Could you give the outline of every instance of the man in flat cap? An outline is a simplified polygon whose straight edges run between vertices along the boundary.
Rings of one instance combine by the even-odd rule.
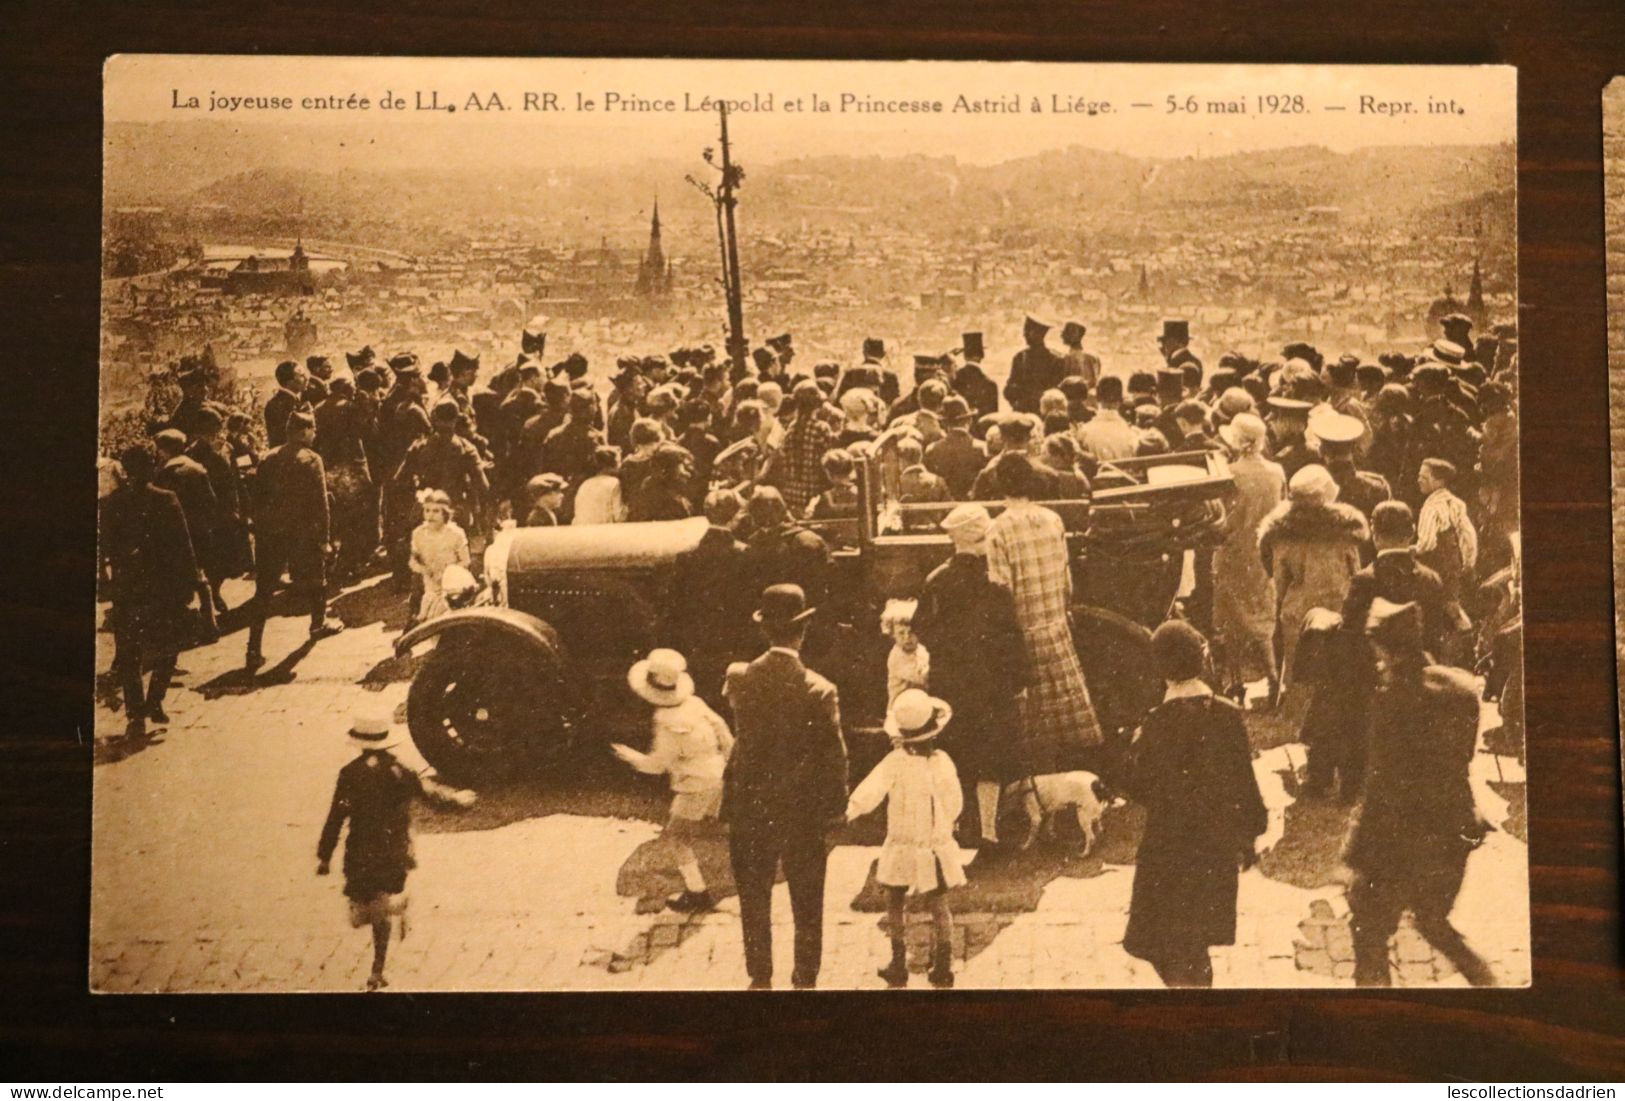
[[[261,646],[272,596],[286,569],[292,588],[308,608],[312,641],[343,630],[342,622],[328,619],[325,591],[325,555],[330,536],[328,496],[323,462],[313,447],[316,423],[310,413],[296,410],[288,419],[286,441],[260,460],[255,479],[255,591],[249,605],[249,633],[245,666],[251,673],[264,663]]]
[[[1099,358],[1083,350],[1082,343],[1087,331],[1086,326],[1076,321],[1067,321],[1062,327],[1061,340],[1066,350],[1063,354],[1066,376],[1082,378],[1092,390],[1098,382],[1101,366]]]
[[[1065,363],[1046,346],[1046,338],[1050,325],[1028,314],[1024,322],[1023,333],[1026,346],[1013,357],[1009,376],[1004,389],[1004,395],[1014,411],[1038,414],[1043,393],[1057,386],[1066,373]]]

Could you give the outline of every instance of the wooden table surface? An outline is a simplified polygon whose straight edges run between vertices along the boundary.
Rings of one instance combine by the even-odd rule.
[[[0,779],[1,929],[0,1076],[59,1082],[256,1078],[859,1077],[919,1076],[1320,1078],[1354,1076],[1507,1081],[1625,1077],[1625,972],[1621,968],[1621,808],[1612,647],[1599,94],[1610,73],[1625,70],[1625,8],[1618,1],[1393,3],[957,2],[708,4],[400,0],[378,14],[350,14],[342,3],[228,4],[210,17],[168,2],[8,4],[0,114],[9,143],[0,270],[11,396],[0,408],[12,475],[4,486],[15,550],[8,555],[4,677],[7,719]],[[118,51],[495,55],[1020,58],[1048,60],[1509,63],[1519,66],[1521,313],[1534,987],[1478,992],[868,994],[317,998],[91,997],[86,993],[97,332],[101,58]]]

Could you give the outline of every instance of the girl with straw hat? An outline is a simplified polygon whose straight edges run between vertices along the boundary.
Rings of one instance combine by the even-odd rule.
[[[911,894],[927,899],[934,915],[930,983],[939,988],[952,986],[952,917],[947,891],[966,882],[960,850],[954,839],[954,829],[963,807],[963,795],[954,762],[935,742],[952,718],[952,707],[918,688],[909,688],[893,699],[884,726],[894,748],[850,795],[846,815],[849,821],[875,810],[883,800],[888,802],[886,838],[878,862],[875,879],[887,888],[889,929],[892,949],[891,963],[877,973],[894,989],[907,985],[905,900]]]
[[[610,747],[617,758],[646,774],[668,774],[673,795],[668,821],[661,837],[669,848],[673,865],[682,877],[685,889],[666,903],[681,914],[710,910],[717,902],[708,889],[690,841],[702,824],[716,820],[722,800],[724,771],[735,741],[725,721],[697,695],[684,655],[672,649],[656,649],[630,669],[627,682],[634,693],[654,707],[651,749],[645,754],[617,742]]]

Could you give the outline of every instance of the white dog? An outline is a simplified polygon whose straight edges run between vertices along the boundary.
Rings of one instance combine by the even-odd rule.
[[[1019,800],[1028,820],[1028,833],[1018,848],[1024,851],[1032,845],[1043,827],[1053,838],[1055,815],[1064,810],[1074,811],[1083,839],[1082,853],[1087,854],[1097,840],[1104,809],[1097,790],[1098,778],[1093,772],[1079,770],[1031,777],[1008,784],[1004,791],[1004,800]]]

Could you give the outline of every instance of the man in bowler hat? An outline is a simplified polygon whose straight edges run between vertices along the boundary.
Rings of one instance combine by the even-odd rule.
[[[725,775],[723,813],[730,826],[731,861],[739,895],[745,957],[751,990],[772,988],[771,897],[776,871],[781,864],[788,884],[795,927],[793,986],[802,990],[815,987],[821,963],[824,892],[828,846],[826,831],[844,817],[847,794],[847,760],[835,685],[803,665],[800,655],[812,609],[799,585],[779,584],[764,589],[753,617],[768,642],[768,649],[753,661],[728,667],[723,693],[733,710],[736,745]]]

